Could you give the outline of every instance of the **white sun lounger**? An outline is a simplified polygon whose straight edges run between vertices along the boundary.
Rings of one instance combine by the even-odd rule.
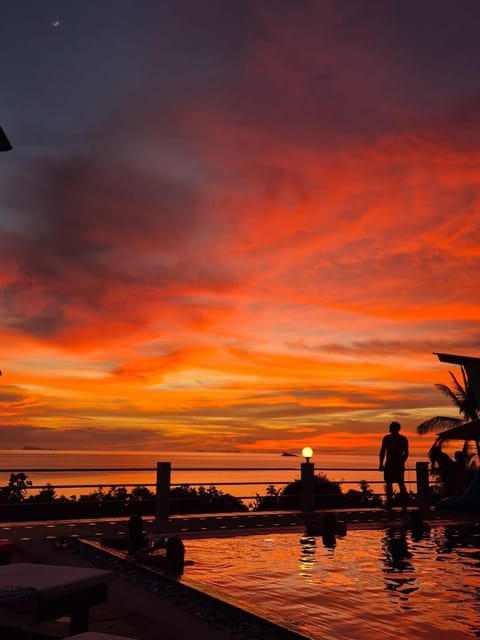
[[[0,627],[26,627],[36,623],[69,615],[70,619],[70,634],[77,634],[88,630],[89,608],[93,605],[105,602],[107,595],[107,584],[112,574],[107,571],[89,568],[27,563],[14,563],[0,566]]]

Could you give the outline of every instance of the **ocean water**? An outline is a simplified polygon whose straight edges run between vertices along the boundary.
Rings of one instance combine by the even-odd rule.
[[[337,538],[335,546],[325,547],[320,538],[302,538],[300,533],[280,533],[224,538],[185,539],[187,557],[194,564],[186,567],[182,581],[298,632],[313,640],[397,640],[401,639],[458,640],[480,636],[480,610],[478,603],[480,588],[480,523],[468,527],[450,526],[436,526],[419,537],[401,528],[377,530],[351,530],[342,538]]]
[[[10,472],[25,471],[35,487],[40,488],[49,483],[57,489],[57,494],[71,495],[91,492],[95,487],[128,486],[144,485],[154,489],[156,480],[156,462],[170,462],[172,466],[171,484],[212,485],[238,497],[251,498],[257,493],[264,496],[267,485],[272,484],[278,488],[300,477],[301,456],[286,457],[276,453],[182,452],[175,451],[165,452],[28,450],[0,450],[0,486],[7,484]],[[319,454],[312,457],[316,472],[325,472],[329,478],[343,483],[343,489],[358,488],[361,480],[366,480],[371,483],[374,490],[381,491],[382,474],[377,471],[378,459],[376,455]],[[410,457],[405,480],[414,487],[416,458]],[[83,488],[79,485],[90,485]]]

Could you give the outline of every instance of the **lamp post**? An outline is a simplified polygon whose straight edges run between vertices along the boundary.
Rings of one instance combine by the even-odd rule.
[[[162,531],[167,529],[169,520],[170,506],[171,471],[171,462],[157,462],[156,491],[155,518],[154,527],[156,531]]]
[[[307,446],[302,449],[302,454],[304,457],[306,462],[309,463],[310,459],[313,455],[313,450],[309,447]]]
[[[313,455],[313,450],[309,447],[304,447],[302,450],[302,454],[305,458],[305,462],[301,463],[301,509],[304,516],[311,516],[314,511],[314,464],[309,461]]]
[[[1,127],[0,128],[0,152],[12,150],[12,146],[5,133]]]

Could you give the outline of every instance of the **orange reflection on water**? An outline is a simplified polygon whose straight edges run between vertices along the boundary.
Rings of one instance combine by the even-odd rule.
[[[184,580],[215,588],[254,612],[256,608],[271,619],[316,640],[327,636],[338,640],[397,639],[401,637],[459,640],[480,635],[480,615],[478,604],[480,581],[480,524],[466,529],[438,527],[420,532],[400,528],[385,530],[351,530],[342,538],[337,537],[335,546],[325,546],[320,536],[302,536],[300,532],[215,539],[186,540],[187,555],[194,563],[185,573]]]

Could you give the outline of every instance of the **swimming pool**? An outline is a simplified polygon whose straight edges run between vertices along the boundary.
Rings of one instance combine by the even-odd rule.
[[[337,538],[335,547],[325,546],[320,538],[302,538],[300,533],[280,533],[233,537],[194,539],[185,540],[187,555],[195,564],[186,568],[184,580],[215,592],[249,611],[283,625],[315,640],[414,639],[457,640],[480,636],[480,524],[465,526],[436,526],[419,537],[399,528],[383,530],[351,530],[342,538]]]

